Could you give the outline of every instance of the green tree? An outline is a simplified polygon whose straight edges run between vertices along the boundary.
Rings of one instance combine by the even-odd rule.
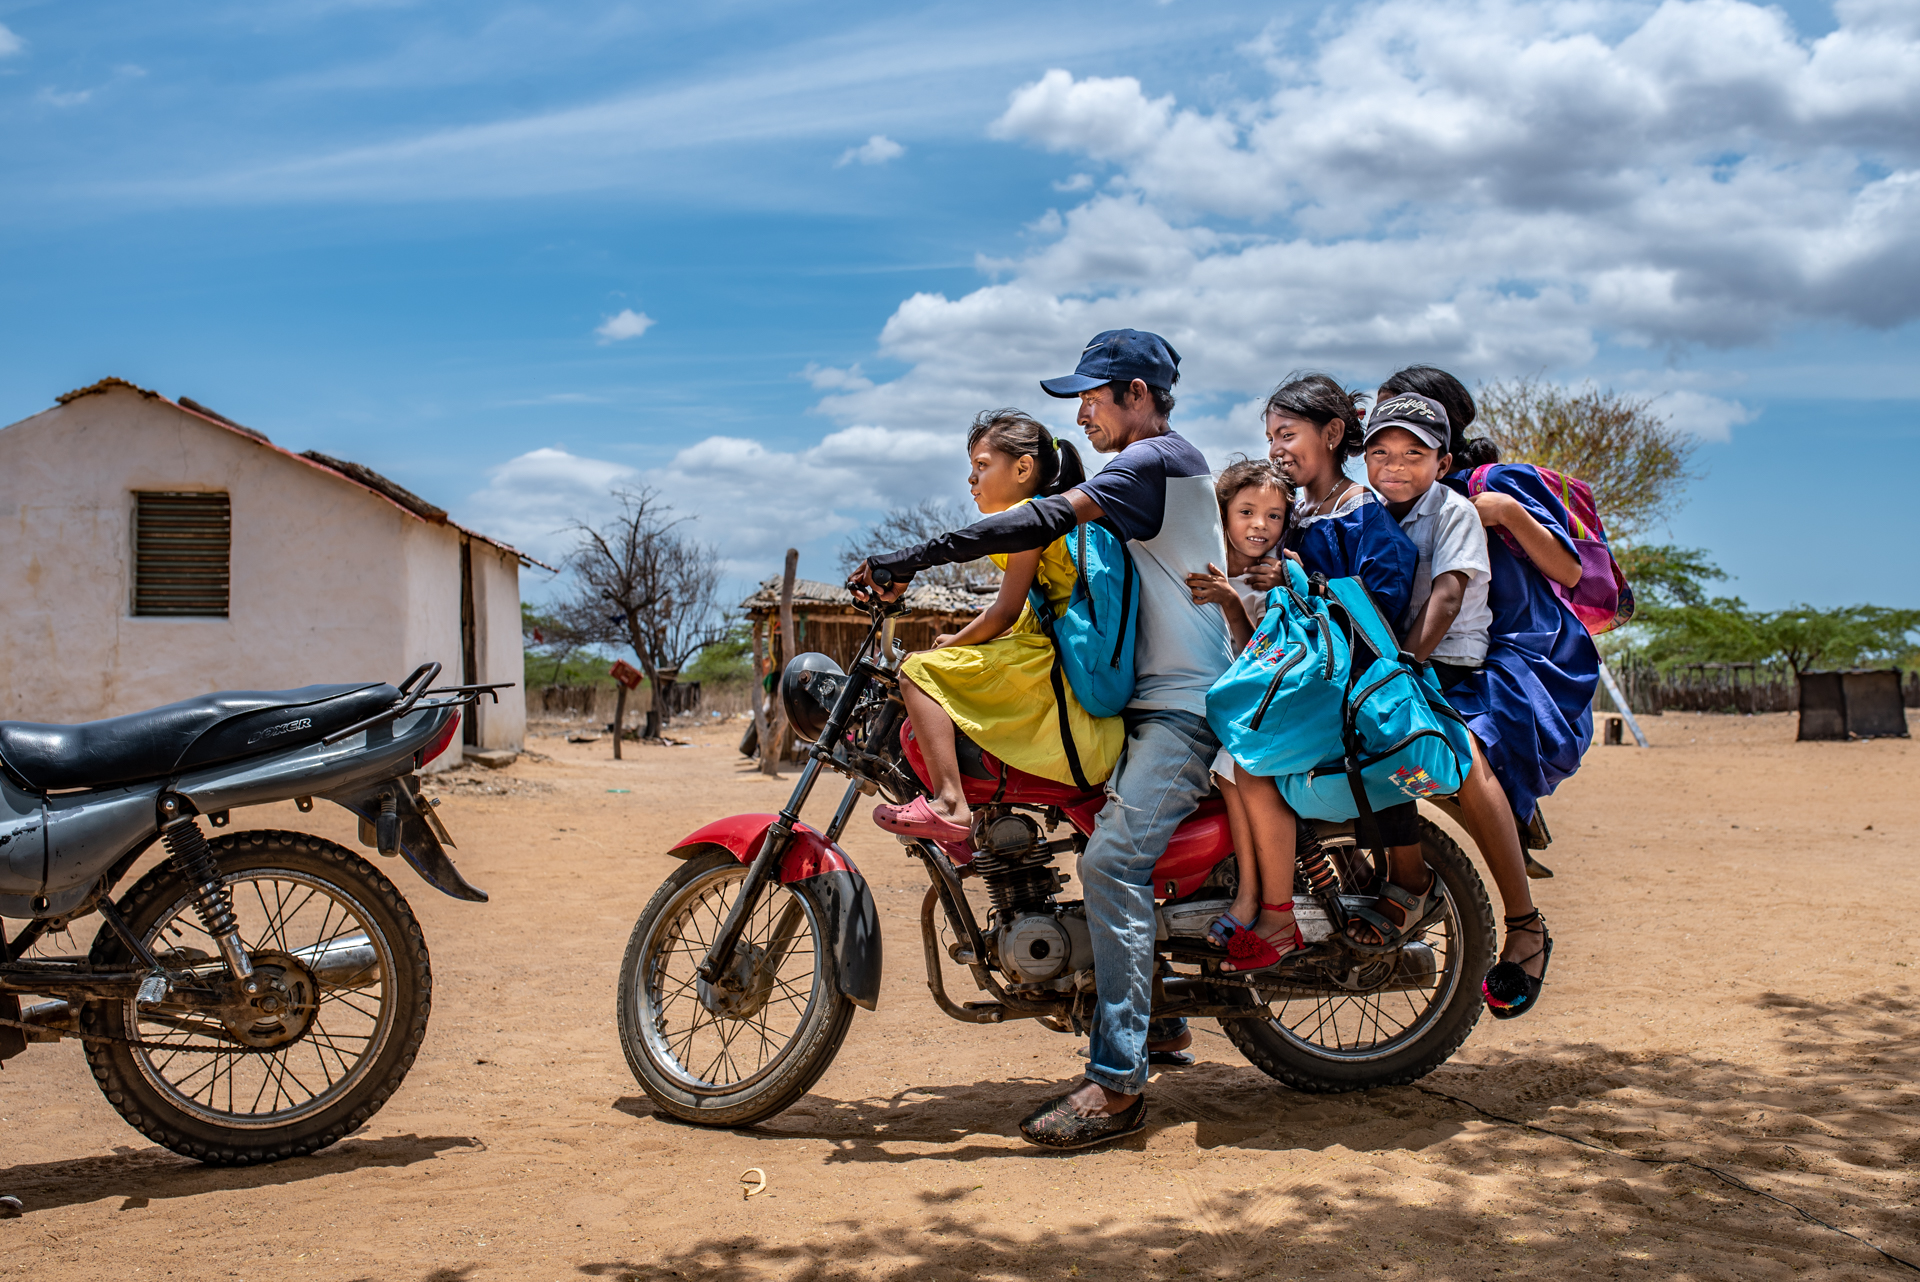
[[[1505,460],[1538,464],[1581,479],[1589,485],[1611,541],[1627,544],[1669,518],[1683,499],[1697,442],[1654,410],[1656,401],[1589,385],[1568,389],[1534,377],[1484,384],[1478,391],[1479,414],[1473,427],[1496,441]]]
[[[1790,666],[1796,675],[1804,670],[1843,668],[1899,661],[1913,651],[1913,633],[1920,628],[1920,610],[1864,605],[1821,610],[1805,605],[1796,605],[1763,617],[1760,629],[1773,655]]]
[[[735,684],[749,682],[753,676],[752,643],[750,625],[742,619],[731,623],[723,637],[707,645],[682,671],[682,679],[710,684]]]

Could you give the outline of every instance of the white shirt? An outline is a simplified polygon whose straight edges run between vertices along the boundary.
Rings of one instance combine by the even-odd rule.
[[[1429,657],[1464,666],[1480,666],[1487,652],[1492,615],[1488,602],[1490,567],[1485,530],[1473,503],[1449,487],[1436,482],[1399,521],[1401,529],[1417,547],[1419,558],[1406,614],[1399,624],[1404,636],[1430,599],[1434,577],[1449,572],[1465,572],[1468,581],[1458,615]]]

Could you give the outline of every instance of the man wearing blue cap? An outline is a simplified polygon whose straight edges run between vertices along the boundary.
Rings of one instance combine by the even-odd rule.
[[[1041,382],[1050,396],[1080,399],[1077,420],[1095,451],[1117,455],[1099,473],[1063,495],[1042,497],[916,547],[871,558],[852,577],[894,597],[920,568],[1045,547],[1080,523],[1100,520],[1127,541],[1141,578],[1134,695],[1125,712],[1127,745],[1106,787],[1109,797],[1079,864],[1095,958],[1097,1005],[1085,1081],[1076,1090],[1048,1102],[1021,1123],[1022,1134],[1034,1144],[1070,1150],[1105,1143],[1144,1128],[1155,919],[1151,870],[1175,830],[1211,788],[1209,768],[1219,746],[1205,719],[1206,692],[1233,659],[1231,634],[1218,606],[1195,604],[1186,577],[1227,562],[1210,470],[1200,451],[1168,426],[1180,358],[1159,335],[1125,329],[1103,332],[1087,344],[1074,374]],[[1189,1039],[1181,1021],[1155,1025],[1155,1057],[1175,1054]]]

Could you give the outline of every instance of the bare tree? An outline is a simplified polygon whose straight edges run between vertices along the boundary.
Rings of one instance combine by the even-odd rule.
[[[1588,482],[1611,539],[1629,542],[1670,517],[1682,500],[1685,485],[1695,476],[1690,468],[1696,440],[1655,411],[1655,399],[1635,397],[1589,385],[1568,389],[1532,377],[1484,385],[1477,391],[1480,413],[1470,432],[1483,431],[1497,442],[1504,460],[1540,464]]]
[[[713,547],[687,538],[681,528],[689,518],[671,518],[672,509],[652,488],[613,490],[621,510],[597,528],[575,521],[576,545],[566,560],[576,579],[576,594],[563,613],[568,622],[596,641],[630,647],[649,683],[658,723],[664,725],[669,715],[660,670],[676,671],[704,647],[726,636],[726,625],[718,601],[719,556]]]
[[[870,555],[911,546],[968,525],[979,519],[979,514],[958,503],[928,499],[912,506],[891,509],[875,524],[846,542],[839,556],[840,568],[849,573]],[[917,574],[916,582],[958,587],[969,583],[994,584],[1001,574],[989,559],[935,567]]]

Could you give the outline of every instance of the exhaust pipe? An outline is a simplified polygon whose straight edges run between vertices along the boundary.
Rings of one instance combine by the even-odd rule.
[[[378,954],[366,933],[356,933],[293,951],[289,954],[310,969],[323,984],[331,988],[363,988],[379,982],[381,978]]]

